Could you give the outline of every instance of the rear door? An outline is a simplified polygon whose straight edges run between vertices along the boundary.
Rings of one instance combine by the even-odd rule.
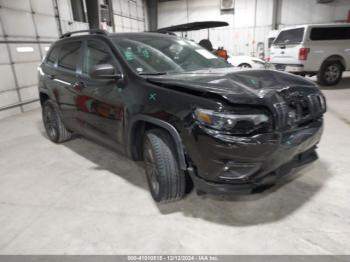
[[[81,51],[81,41],[75,40],[74,41],[68,40],[69,41],[59,42],[53,46],[44,63],[43,64],[43,68],[45,73],[44,84],[51,96],[54,97],[57,103],[61,117],[65,125],[71,130],[75,130],[77,126],[76,119],[76,112],[75,97],[76,95],[74,91],[73,86],[76,81],[76,76],[80,61]]]
[[[42,63],[42,68],[45,73],[46,74],[42,74],[43,78],[42,77],[43,84],[43,88],[46,89],[49,94],[49,95],[53,96],[54,94],[49,92],[54,92],[57,88],[56,83],[57,82],[53,81],[54,77],[57,72],[57,62],[61,46],[60,44],[55,44],[50,50],[48,53],[46,58],[43,64]]]
[[[299,28],[282,30],[274,41],[271,48],[271,63],[276,64],[300,64],[299,55],[299,50],[302,46],[302,41],[303,43],[305,28],[301,27]]]
[[[78,40],[70,40],[61,44],[60,50],[57,63],[57,68],[56,72],[52,77],[52,81],[55,85],[54,92],[59,106],[63,121],[69,129],[76,130],[78,126],[77,117],[77,110],[76,103],[77,93],[75,89],[75,85],[77,81],[77,76],[79,69],[81,61],[81,52],[82,42]]]

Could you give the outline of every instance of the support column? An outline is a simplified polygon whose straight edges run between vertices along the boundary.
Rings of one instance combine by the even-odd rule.
[[[158,0],[148,0],[147,3],[147,9],[149,25],[149,31],[153,31],[157,30],[158,26]]]

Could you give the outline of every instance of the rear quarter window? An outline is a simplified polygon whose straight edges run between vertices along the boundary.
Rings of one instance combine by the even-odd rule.
[[[280,45],[297,44],[301,43],[303,39],[304,32],[304,28],[295,28],[297,29],[293,29],[281,31],[273,43],[275,45]]]
[[[312,28],[310,34],[310,40],[316,41],[319,40],[350,40],[350,27],[315,27],[317,28]]]
[[[54,66],[58,58],[59,52],[59,45],[58,47],[57,45],[53,47],[47,57],[46,62],[47,65]]]

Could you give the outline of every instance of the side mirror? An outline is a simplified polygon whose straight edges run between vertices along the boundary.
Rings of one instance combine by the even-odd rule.
[[[122,78],[122,74],[116,70],[114,66],[110,64],[98,64],[100,65],[95,65],[90,72],[91,77],[97,79],[110,79],[117,80]]]

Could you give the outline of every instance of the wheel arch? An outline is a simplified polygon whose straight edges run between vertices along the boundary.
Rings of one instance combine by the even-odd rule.
[[[325,59],[324,60],[321,65],[321,69],[322,67],[326,62],[333,61],[339,61],[342,66],[344,71],[345,71],[347,67],[346,68],[347,64],[346,66],[346,61],[342,56],[337,54],[338,55],[333,55],[329,56]]]
[[[43,92],[40,92],[39,94],[40,104],[43,105],[43,103],[49,99],[49,95]]]
[[[238,64],[238,67],[243,67],[241,66],[246,65],[251,68],[254,66],[250,63],[248,62],[242,62]]]
[[[39,88],[39,99],[42,106],[44,102],[48,100],[50,100],[56,105],[54,106],[58,106],[58,102],[56,92],[58,92],[47,88]]]
[[[160,119],[146,115],[136,115],[130,120],[129,125],[127,139],[127,153],[132,159],[137,160],[141,160],[142,158],[141,153],[139,149],[142,148],[142,141],[143,135],[145,131],[153,127],[163,129],[169,133],[172,138],[174,142],[175,147],[179,162],[180,169],[185,170],[187,169],[187,165],[186,161],[183,147],[182,140],[178,132],[174,126]]]

